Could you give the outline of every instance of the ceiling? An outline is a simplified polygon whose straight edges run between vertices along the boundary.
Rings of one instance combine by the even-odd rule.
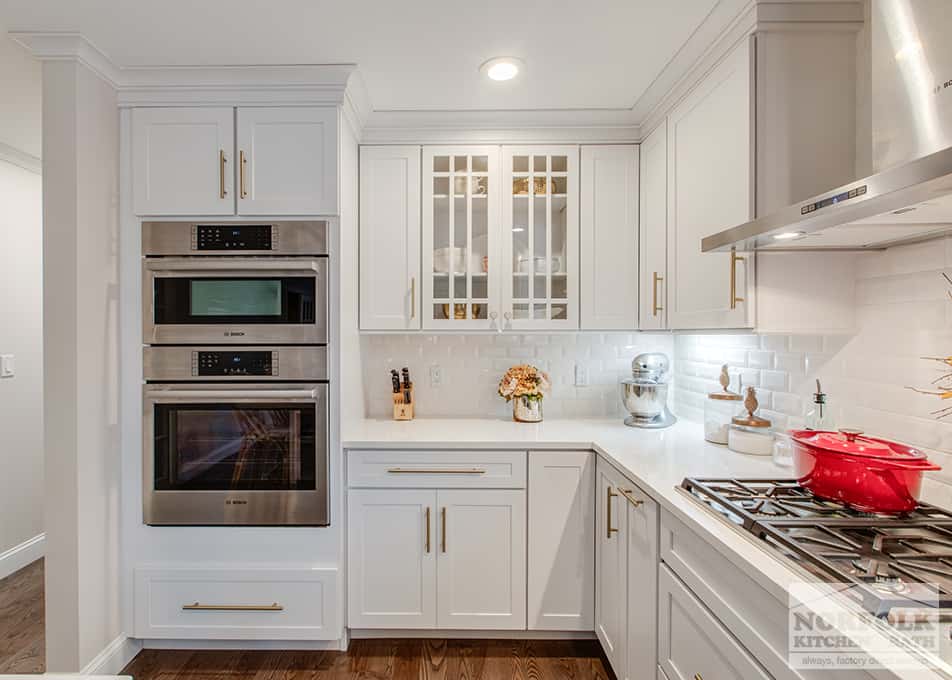
[[[290,64],[355,63],[360,69],[375,110],[461,110],[630,109],[721,0],[529,0],[520,3],[509,0],[265,0],[0,0],[0,24],[14,31],[79,31],[118,66]],[[481,62],[497,55],[518,56],[526,63],[526,73],[508,84],[490,82],[477,71]]]

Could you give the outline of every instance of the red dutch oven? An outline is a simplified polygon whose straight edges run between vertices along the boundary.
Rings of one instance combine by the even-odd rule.
[[[792,431],[794,468],[800,484],[819,497],[844,503],[863,512],[894,514],[906,513],[915,509],[921,489],[923,472],[940,470],[941,467],[929,461],[925,454],[918,450],[898,443],[863,436],[860,430],[841,429],[838,433],[821,431],[801,430]]]

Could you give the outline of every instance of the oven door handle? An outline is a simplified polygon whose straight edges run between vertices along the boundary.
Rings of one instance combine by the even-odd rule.
[[[313,389],[285,390],[246,390],[242,389],[228,390],[159,390],[151,391],[147,396],[152,399],[161,401],[172,400],[185,401],[197,399],[217,399],[230,401],[235,400],[272,400],[279,399],[283,400],[294,399],[317,400],[319,391],[317,387]]]
[[[209,258],[201,258],[201,263],[197,265],[196,258],[174,258],[146,259],[145,268],[152,273],[171,272],[178,274],[184,273],[205,274],[211,271],[217,272],[228,271],[262,271],[278,273],[287,271],[291,272],[312,271],[321,272],[323,263],[317,259],[305,259],[237,258]]]

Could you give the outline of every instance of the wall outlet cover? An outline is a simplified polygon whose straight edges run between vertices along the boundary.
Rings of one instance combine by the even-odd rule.
[[[429,368],[430,387],[438,387],[442,385],[442,367],[438,364],[432,364]]]
[[[10,354],[0,355],[0,378],[12,378],[15,374],[15,362],[14,355]]]
[[[584,387],[589,385],[589,372],[588,367],[581,364],[575,364],[575,386]]]

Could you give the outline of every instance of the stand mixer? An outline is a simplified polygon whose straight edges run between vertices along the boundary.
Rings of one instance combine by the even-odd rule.
[[[644,428],[665,428],[675,423],[677,419],[667,407],[667,396],[669,383],[670,363],[667,356],[662,353],[644,353],[636,356],[632,362],[632,378],[621,380],[621,392],[623,404],[631,415],[624,420],[625,425]]]

